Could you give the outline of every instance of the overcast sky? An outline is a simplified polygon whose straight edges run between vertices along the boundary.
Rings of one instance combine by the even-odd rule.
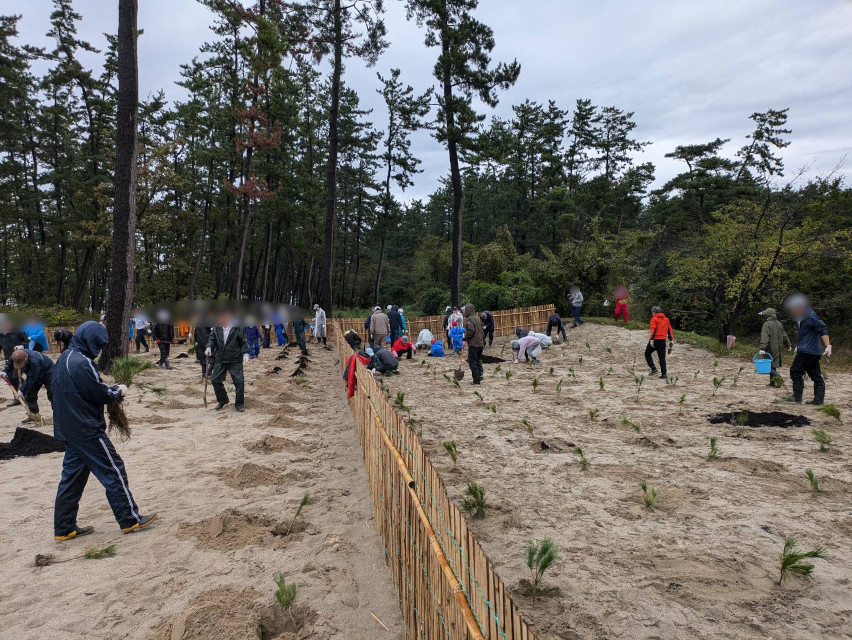
[[[517,86],[504,93],[495,114],[507,117],[513,105],[528,99],[539,101],[556,100],[562,108],[570,108],[579,97],[635,112],[637,138],[653,141],[643,157],[657,165],[657,185],[680,171],[680,166],[662,157],[677,145],[731,137],[730,152],[743,145],[751,128],[750,113],[788,106],[792,145],[783,152],[788,173],[811,164],[810,177],[829,172],[849,153],[851,159],[841,169],[850,184],[852,179],[852,0],[481,0],[478,17],[496,30],[495,60],[517,59],[523,67]],[[169,97],[180,98],[183,91],[173,83],[179,78],[179,65],[192,59],[202,42],[211,38],[209,11],[192,0],[140,0],[139,27],[145,31],[139,43],[141,95],[164,89]],[[384,121],[375,72],[401,67],[405,81],[422,90],[431,85],[435,51],[424,48],[418,27],[406,22],[402,1],[388,0],[387,25],[392,45],[372,71],[353,63],[347,68],[346,81],[360,93],[364,105],[375,109],[372,118],[378,126]],[[75,8],[83,15],[80,36],[102,47],[104,32],[116,32],[118,0],[75,0]],[[3,0],[3,11],[22,13],[22,41],[46,46],[50,0]],[[426,135],[417,137],[414,150],[425,170],[407,197],[422,197],[433,191],[447,168],[446,153]]]

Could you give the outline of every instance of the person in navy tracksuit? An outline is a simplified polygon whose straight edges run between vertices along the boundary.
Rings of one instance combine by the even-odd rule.
[[[52,374],[54,434],[57,439],[64,441],[66,447],[61,477],[56,496],[54,516],[54,528],[56,541],[63,541],[91,533],[94,527],[82,527],[77,524],[79,502],[91,472],[106,489],[106,495],[121,530],[127,534],[151,525],[156,519],[156,515],[141,515],[131,494],[124,464],[107,435],[104,408],[106,404],[117,402],[128,392],[125,385],[109,386],[102,381],[95,365],[94,360],[107,343],[107,329],[98,323],[90,321],[82,324],[66,349],[58,359]]]
[[[249,350],[249,357],[253,359],[257,358],[260,352],[261,330],[256,326],[246,326],[245,328],[246,338],[248,342]]]
[[[54,363],[49,357],[38,351],[26,349],[19,349],[14,352],[0,376],[8,380],[12,376],[20,383],[19,392],[27,403],[30,414],[39,415],[38,396],[40,389],[44,386],[47,392],[48,402],[52,397],[51,379]],[[29,417],[24,422],[33,421]]]

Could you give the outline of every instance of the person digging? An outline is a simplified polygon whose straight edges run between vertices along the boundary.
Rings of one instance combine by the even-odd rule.
[[[27,349],[19,349],[14,351],[11,358],[7,361],[5,369],[0,375],[8,381],[12,375],[18,383],[18,390],[16,396],[23,399],[29,416],[22,423],[38,422],[42,424],[38,403],[38,394],[43,386],[46,390],[49,403],[52,398],[51,377],[54,364],[49,357],[40,352]]]
[[[235,389],[235,411],[244,412],[244,366],[249,360],[249,349],[248,342],[244,328],[240,326],[231,326],[232,320],[230,314],[223,314],[220,320],[220,326],[215,327],[211,330],[205,355],[214,358],[214,363],[211,374],[211,380],[217,400],[216,411],[222,410],[230,401],[224,385],[225,375],[230,373]]]
[[[60,356],[52,372],[52,403],[54,422],[54,436],[65,443],[66,448],[55,502],[54,519],[54,532],[56,541],[65,541],[92,533],[93,527],[82,527],[77,524],[79,504],[90,474],[94,474],[105,489],[107,498],[122,532],[128,534],[148,527],[157,520],[156,514],[142,515],[130,491],[128,477],[122,460],[107,434],[104,410],[106,405],[120,402],[129,389],[124,385],[107,385],[101,379],[94,361],[107,343],[107,329],[93,320],[82,324],[66,349]]]

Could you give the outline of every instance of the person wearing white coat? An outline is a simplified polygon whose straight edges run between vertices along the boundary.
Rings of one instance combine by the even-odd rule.
[[[313,333],[318,343],[321,343],[327,346],[327,324],[325,311],[317,304],[314,305],[315,316]]]

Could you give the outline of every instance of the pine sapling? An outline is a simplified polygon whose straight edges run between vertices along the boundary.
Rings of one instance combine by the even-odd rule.
[[[591,346],[590,346],[589,342],[585,342],[585,347],[586,345],[587,350],[591,350]]]
[[[507,384],[509,384],[513,373],[511,370],[506,370],[505,375],[506,381],[507,379]]]
[[[827,416],[834,418],[839,422],[842,422],[838,408],[833,404],[824,404],[826,405],[819,406],[816,410]]]
[[[701,371],[699,368],[694,374],[693,381],[697,380],[697,377],[700,375]]]
[[[286,580],[283,573],[278,573],[274,579],[276,586],[276,590],[274,594],[275,599],[278,604],[290,617],[294,627],[296,626],[292,611],[292,605],[295,599],[297,589],[295,583],[287,584]]]
[[[780,572],[779,585],[782,585],[785,579],[793,573],[804,576],[811,576],[814,566],[813,564],[802,562],[804,560],[814,558],[824,559],[827,556],[821,547],[817,547],[808,551],[800,552],[796,550],[797,541],[792,538],[786,538],[782,552],[780,556]]]
[[[495,369],[495,373],[500,373],[501,369],[502,371],[502,366],[498,364]]]
[[[633,422],[626,418],[622,418],[621,422],[622,426],[628,427],[637,433],[641,433],[641,425]]]
[[[557,559],[557,551],[556,546],[553,540],[548,537],[543,540],[531,543],[526,547],[527,562],[527,566],[531,573],[531,590],[534,602],[536,600],[538,591],[545,573]]]
[[[554,367],[550,367],[549,370],[549,375],[553,376],[555,371]]]
[[[87,559],[100,559],[108,557],[114,557],[116,554],[115,545],[110,545],[104,548],[90,547],[86,549],[84,557]]]
[[[645,380],[645,375],[634,375],[634,382],[636,386],[637,392],[637,396],[640,395],[642,386]]]
[[[576,380],[577,378],[577,376],[574,368],[569,368],[569,375],[571,378]]]
[[[531,436],[532,434],[533,436],[533,428],[531,424],[528,419],[524,418],[523,420],[522,418],[522,423],[525,427]]]
[[[740,366],[737,373],[735,375],[733,379],[732,387],[736,387],[740,378],[742,374],[745,369],[745,366]]]
[[[297,519],[301,514],[305,507],[313,504],[313,500],[309,493],[305,493],[288,527],[286,535],[289,536],[295,524]]]
[[[484,399],[482,395],[479,391],[474,391],[474,395],[477,397],[480,402],[480,403],[484,402]]]
[[[711,395],[715,397],[718,390],[722,387],[726,377],[713,377],[714,393]]]
[[[686,394],[681,394],[678,399],[679,411],[678,415],[682,415],[683,414],[684,406],[686,399]]]
[[[461,502],[461,509],[473,518],[480,518],[485,516],[490,506],[487,502],[485,489],[477,483],[473,482],[469,482]]]
[[[673,387],[677,387],[677,385],[679,378],[677,377],[667,377],[666,380],[666,384],[669,386]]]
[[[656,489],[648,486],[646,481],[643,480],[640,484],[640,488],[643,492],[643,504],[646,510],[650,511],[654,511],[654,506],[658,496],[658,493]]]
[[[581,447],[575,445],[575,452],[578,458],[578,462],[582,471],[588,471],[589,463]]]
[[[707,457],[708,460],[714,460],[718,458],[718,447],[717,445],[718,441],[718,437],[712,436],[714,437],[710,437],[710,449],[709,453]]]
[[[558,405],[559,403],[560,397],[562,390],[562,386],[563,380],[561,379],[557,382],[555,390],[556,394],[556,401]]]
[[[458,450],[456,442],[454,440],[443,442],[443,447],[447,452],[451,459],[455,468],[458,456]]]
[[[833,438],[829,433],[821,429],[811,430],[815,440],[819,445],[819,452],[827,452],[830,450],[833,443]]]
[[[533,392],[535,393],[539,385],[539,381],[537,377],[534,377],[532,381]]]
[[[737,414],[736,419],[736,425],[742,427],[747,426],[750,418],[750,414],[747,410],[743,410]]]
[[[496,415],[497,413],[497,406],[494,402],[487,407],[492,413]]]
[[[579,356],[578,359],[578,363],[581,364],[583,363],[583,356]]]
[[[603,378],[601,375],[599,378],[599,389],[600,391],[604,391],[605,387],[605,383]]]
[[[816,477],[812,469],[808,468],[805,472],[811,487],[812,492],[814,496],[821,492],[818,479]]]
[[[590,410],[589,410],[588,414],[591,420],[596,421],[600,414],[600,409],[592,409]]]

